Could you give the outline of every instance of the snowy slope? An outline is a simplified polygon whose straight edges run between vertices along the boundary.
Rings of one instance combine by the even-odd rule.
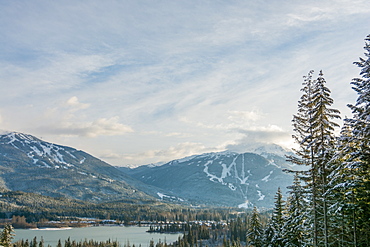
[[[284,157],[279,156],[275,154],[264,153],[265,156],[273,156],[274,159],[268,159],[259,154],[251,153],[245,153],[241,154],[232,152],[223,152],[221,153],[211,153],[188,157],[180,160],[175,160],[161,166],[143,166],[133,169],[125,169],[126,172],[133,177],[140,180],[145,183],[167,190],[181,198],[183,198],[197,204],[207,204],[227,206],[237,206],[250,207],[254,205],[262,207],[271,207],[273,204],[274,196],[279,186],[284,191],[286,187],[292,183],[292,176],[283,172],[281,169],[289,167]]]
[[[50,196],[64,196],[79,199],[95,201],[124,200],[145,200],[153,198],[141,191],[141,188],[146,188],[147,186],[121,172],[112,166],[82,151],[69,147],[58,145],[41,140],[33,136],[21,133],[14,132],[11,132],[0,135],[0,186],[13,190],[18,190],[28,192],[34,192]]]

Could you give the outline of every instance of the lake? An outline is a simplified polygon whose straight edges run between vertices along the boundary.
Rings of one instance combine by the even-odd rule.
[[[135,244],[136,247],[142,246],[143,247],[148,247],[151,239],[156,243],[160,241],[164,242],[171,243],[177,240],[178,236],[182,236],[184,234],[169,234],[151,233],[147,233],[148,227],[130,226],[100,226],[96,227],[73,228],[61,229],[15,229],[15,234],[13,241],[14,242],[22,239],[31,241],[36,236],[39,242],[43,237],[45,246],[49,245],[56,247],[59,239],[62,241],[62,245],[64,245],[64,240],[67,240],[69,236],[71,240],[79,241],[87,239],[88,240],[92,239],[98,241],[105,241],[109,239],[118,241],[121,246],[123,246],[129,241],[130,245]]]

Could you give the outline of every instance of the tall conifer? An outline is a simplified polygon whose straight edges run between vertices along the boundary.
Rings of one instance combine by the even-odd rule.
[[[360,61],[353,63],[361,69],[360,75],[361,77],[353,79],[351,83],[358,96],[355,105],[349,105],[353,115],[348,121],[352,134],[350,140],[346,145],[352,145],[347,148],[356,147],[349,155],[347,155],[345,160],[346,166],[343,168],[351,171],[352,177],[351,181],[354,213],[353,217],[354,219],[353,226],[355,229],[355,246],[370,246],[370,162],[370,35],[368,35],[365,40],[365,58],[360,58]]]
[[[251,246],[258,247],[262,247],[263,245],[263,228],[261,223],[260,216],[256,207],[254,207],[251,217],[250,222],[250,227],[247,234],[248,242],[250,245]]]
[[[305,212],[306,210],[306,200],[304,200],[304,191],[297,175],[295,175],[293,185],[288,187],[289,191],[288,190],[289,195],[287,201],[286,209],[286,213],[283,219],[284,223],[282,235],[283,237],[284,246],[289,247],[301,247],[306,246],[307,233],[306,216]]]
[[[298,102],[298,113],[293,116],[293,125],[295,133],[294,138],[299,145],[298,149],[294,150],[296,155],[288,157],[288,160],[296,164],[309,166],[308,171],[297,172],[304,183],[305,193],[310,204],[309,210],[307,212],[307,219],[311,221],[312,229],[310,230],[312,243],[313,246],[329,246],[328,202],[326,197],[329,181],[327,181],[327,177],[331,170],[330,161],[334,153],[335,141],[334,128],[338,126],[333,120],[339,117],[339,111],[335,109],[330,108],[333,102],[330,96],[330,91],[325,85],[326,82],[321,71],[317,80],[312,80],[313,71],[310,71],[307,77],[305,77],[302,90],[303,94]]]

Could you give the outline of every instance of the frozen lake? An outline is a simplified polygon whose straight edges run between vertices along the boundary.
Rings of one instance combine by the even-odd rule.
[[[87,239],[88,240],[92,239],[98,241],[117,240],[120,244],[122,246],[129,241],[130,245],[135,244],[136,247],[140,246],[145,247],[149,246],[150,240],[153,240],[155,244],[159,241],[171,243],[177,240],[179,236],[184,234],[169,234],[147,233],[148,227],[128,226],[100,226],[96,227],[75,228],[59,229],[36,229],[38,230],[30,229],[15,229],[16,236],[14,237],[13,242],[23,239],[31,241],[36,236],[39,242],[43,237],[45,246],[49,245],[56,247],[59,238],[64,246],[64,240],[66,240],[70,237],[71,241],[74,240],[79,241]]]

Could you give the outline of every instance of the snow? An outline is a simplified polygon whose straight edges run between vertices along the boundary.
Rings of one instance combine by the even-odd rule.
[[[270,143],[272,144],[260,144],[259,146],[251,147],[250,150],[251,151],[254,153],[261,155],[266,154],[273,154],[284,157],[290,150],[284,148],[276,144]]]
[[[269,175],[268,175],[261,179],[262,181],[267,182],[269,181],[270,176],[273,172],[274,171],[270,171]]]
[[[242,174],[238,174],[236,161],[241,155],[243,160],[242,164],[244,164],[244,160],[244,156],[239,154],[227,152],[228,155],[234,154],[233,160],[230,164],[229,166],[223,162],[221,161],[217,162],[222,166],[221,176],[219,177],[216,175],[209,172],[208,166],[213,163],[213,160],[210,160],[204,165],[205,167],[203,171],[207,174],[207,177],[209,177],[210,181],[216,182],[217,181],[224,185],[227,185],[231,190],[235,191],[236,189],[235,185],[230,186],[230,183],[227,183],[223,180],[226,178],[232,176],[232,170],[234,171],[235,177],[236,179],[240,181],[240,184],[247,184],[247,180],[248,180],[250,175],[251,175],[249,170],[248,172],[249,176],[245,176],[244,167],[244,165],[242,167]]]
[[[232,191],[235,191],[236,189],[236,187],[231,183],[229,183],[228,186]]]
[[[218,176],[212,175],[214,174],[209,173],[208,169],[208,165],[205,165],[205,167],[203,171],[207,174],[207,177],[211,177],[208,179],[213,182],[215,182],[215,180],[216,180],[221,183],[223,183],[222,179],[217,177]]]
[[[32,159],[33,159],[33,164],[36,164],[38,161],[38,159],[35,159],[31,153],[27,153],[27,156]]]
[[[165,197],[169,198],[170,197],[162,193],[158,192],[157,193],[157,194],[160,198],[162,201],[164,197]]]
[[[177,198],[173,196],[169,196],[159,192],[157,192],[157,195],[161,198],[159,199],[163,200],[163,198],[169,198],[173,200],[177,200],[183,202],[184,200],[180,198]]]
[[[43,156],[43,154],[37,147],[33,146],[29,147],[39,156]]]
[[[68,154],[72,157],[72,158],[77,159],[75,156],[68,151],[64,151]]]
[[[282,168],[282,167],[278,165],[273,161],[275,160],[270,160],[269,163],[269,165],[271,165],[275,166],[280,169]]]
[[[51,168],[51,166],[50,166],[46,163],[42,161],[42,162],[44,165],[44,167],[49,168]]]
[[[63,164],[65,168],[69,167],[73,167],[74,165],[67,163],[64,159],[64,154],[68,154],[71,158],[77,159],[76,157],[62,147],[54,144],[42,141],[32,136],[21,133],[15,132],[8,132],[7,134],[2,136],[2,139],[7,141],[4,144],[12,145],[13,147],[25,152],[27,156],[31,159],[32,163],[40,167],[45,167],[50,168],[50,162],[55,168],[59,168],[62,166],[54,166],[57,164]],[[48,164],[41,160],[44,158],[48,160]],[[42,164],[40,165],[40,161]]]
[[[235,164],[234,162],[234,164],[232,163],[228,168],[226,164],[222,163],[222,165],[221,165],[223,169],[222,172],[221,179],[226,178],[226,177],[231,175],[230,171],[231,169]]]
[[[263,195],[261,191],[257,190],[258,196],[259,196],[258,201],[264,200],[265,196],[266,195]]]
[[[252,207],[253,205],[247,200],[246,202],[238,205],[238,208],[243,208],[247,209]]]

